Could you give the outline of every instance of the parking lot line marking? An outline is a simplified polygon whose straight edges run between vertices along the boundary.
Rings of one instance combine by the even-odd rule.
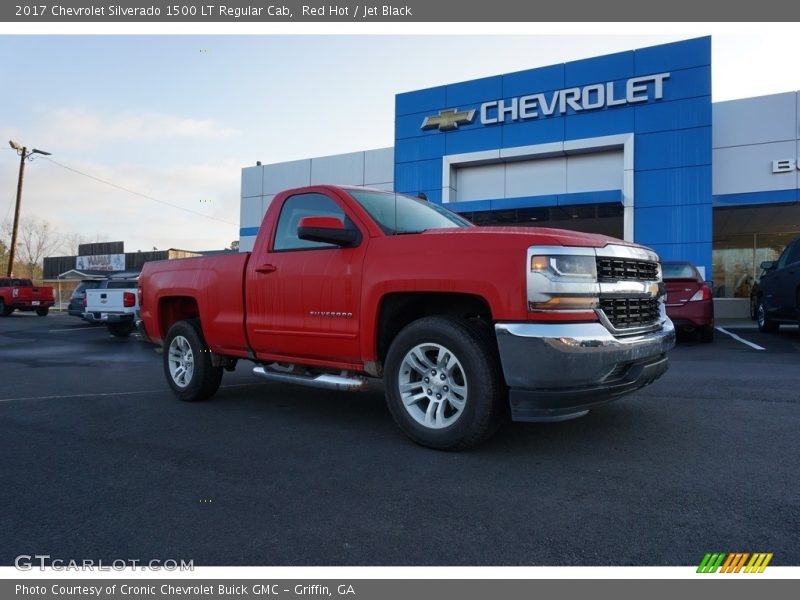
[[[32,397],[4,398],[0,398],[0,402],[24,401],[31,400],[63,399],[99,397],[120,396],[124,396],[142,394],[159,393],[168,391],[168,387],[157,390],[142,390],[123,392],[92,393],[65,395],[36,396]],[[257,385],[261,385],[273,382],[265,382],[255,381],[251,383],[243,383],[226,385],[220,386],[220,389],[243,387]]]
[[[56,332],[73,331],[90,330],[94,330],[103,331],[104,329],[100,327],[89,325],[91,326],[82,326],[60,329],[56,329],[46,330],[49,332]]]
[[[139,390],[141,391],[119,392],[97,393],[93,393],[66,395],[58,395],[44,396],[28,397],[10,398],[0,399],[0,402],[22,401],[29,400],[62,399],[81,398],[98,397],[117,396],[141,394],[161,392],[165,390]]]
[[[766,349],[735,334],[721,327],[716,327],[717,330],[748,346],[760,351],[765,351]]]

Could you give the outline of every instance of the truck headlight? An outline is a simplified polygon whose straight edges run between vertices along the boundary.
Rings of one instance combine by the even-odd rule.
[[[550,279],[564,281],[595,281],[597,277],[595,256],[561,255],[550,256],[544,255],[533,255],[531,259],[531,272],[542,274]]]
[[[596,257],[593,250],[588,248],[584,255],[580,249],[573,248],[574,253],[542,253],[530,251],[529,256],[527,284],[528,292],[528,307],[529,311],[542,310],[557,310],[561,311],[576,310],[588,311],[596,308],[599,303],[599,285],[597,281]]]

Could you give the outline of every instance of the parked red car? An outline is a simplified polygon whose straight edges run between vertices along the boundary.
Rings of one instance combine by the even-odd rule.
[[[666,286],[667,292],[666,312],[678,330],[691,333],[696,332],[700,340],[704,342],[712,342],[714,335],[714,310],[712,296],[712,291],[692,262],[662,262],[663,280]]]

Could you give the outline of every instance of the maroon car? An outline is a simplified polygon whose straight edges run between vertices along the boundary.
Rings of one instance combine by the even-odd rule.
[[[714,310],[712,296],[712,291],[694,265],[689,262],[662,262],[663,279],[667,290],[666,312],[678,330],[691,333],[696,332],[700,340],[704,342],[712,342],[714,335]]]

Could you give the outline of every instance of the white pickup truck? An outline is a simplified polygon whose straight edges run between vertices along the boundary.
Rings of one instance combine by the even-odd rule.
[[[106,325],[110,333],[117,337],[128,337],[135,329],[135,323],[139,308],[137,284],[137,280],[129,280],[130,286],[123,288],[90,289],[86,291],[86,303],[83,318],[90,323],[101,323]]]

